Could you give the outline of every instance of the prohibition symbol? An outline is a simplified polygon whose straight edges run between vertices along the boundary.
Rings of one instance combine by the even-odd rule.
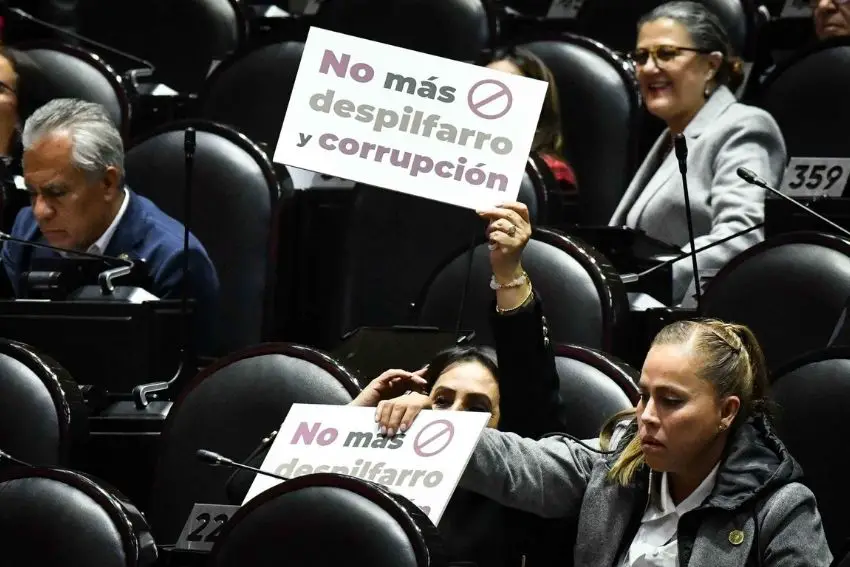
[[[428,457],[436,455],[443,451],[450,443],[454,435],[454,425],[448,420],[441,419],[433,422],[427,425],[419,432],[414,440],[413,449],[416,454],[422,457]]]
[[[476,83],[470,88],[467,101],[470,109],[473,113],[482,118],[490,120],[496,119],[502,117],[512,108],[513,98],[512,94],[507,85],[497,80],[491,79],[486,79]]]

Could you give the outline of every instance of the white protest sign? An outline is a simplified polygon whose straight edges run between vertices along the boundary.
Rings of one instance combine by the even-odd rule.
[[[420,507],[436,526],[439,521],[490,415],[483,412],[437,411],[426,410],[420,413],[408,431],[390,438],[378,434],[374,408],[328,405],[294,404],[275,439],[261,469],[290,478],[316,473],[339,473],[378,483],[410,500]],[[258,474],[244,500],[243,505],[255,496],[282,481]]]
[[[274,155],[275,162],[468,208],[483,208],[517,198],[547,87],[544,82],[311,27]]]

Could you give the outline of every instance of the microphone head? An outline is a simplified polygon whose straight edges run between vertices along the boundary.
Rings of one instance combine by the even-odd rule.
[[[196,450],[196,457],[200,460],[209,464],[218,465],[229,461],[221,455],[217,453],[208,450],[202,449]]]
[[[686,140],[684,134],[678,134],[674,136],[674,146],[675,152],[679,161],[685,161],[688,154],[688,150]]]
[[[754,184],[758,184],[759,178],[755,173],[748,169],[743,167],[738,167],[737,172],[738,176],[749,183]]]

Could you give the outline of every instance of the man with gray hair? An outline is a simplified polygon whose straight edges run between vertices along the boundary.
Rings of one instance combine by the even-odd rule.
[[[11,236],[28,241],[39,241],[61,248],[146,261],[151,281],[150,292],[162,299],[181,297],[184,276],[183,265],[183,225],[167,215],[149,200],[133,192],[124,185],[124,153],[121,135],[101,105],[74,99],[54,99],[34,112],[26,122],[23,132],[23,171],[31,205],[18,212]],[[210,318],[218,298],[219,282],[214,267],[201,243],[192,235],[190,239],[188,285],[196,306],[199,322]],[[14,290],[20,293],[20,276],[28,270],[32,258],[56,255],[51,252],[7,241],[2,252],[2,261]]]

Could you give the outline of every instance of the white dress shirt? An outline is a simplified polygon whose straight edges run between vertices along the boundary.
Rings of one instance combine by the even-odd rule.
[[[120,222],[127,210],[130,198],[130,193],[124,187],[124,198],[118,212],[107,229],[87,250],[88,253],[99,254],[104,254]]]
[[[678,567],[678,545],[677,535],[678,523],[681,516],[701,505],[710,494],[714,487],[719,466],[719,462],[695,490],[677,506],[669,493],[668,473],[662,473],[660,486],[657,490],[653,489],[654,482],[650,481],[650,497],[638,531],[621,563],[622,567]]]

